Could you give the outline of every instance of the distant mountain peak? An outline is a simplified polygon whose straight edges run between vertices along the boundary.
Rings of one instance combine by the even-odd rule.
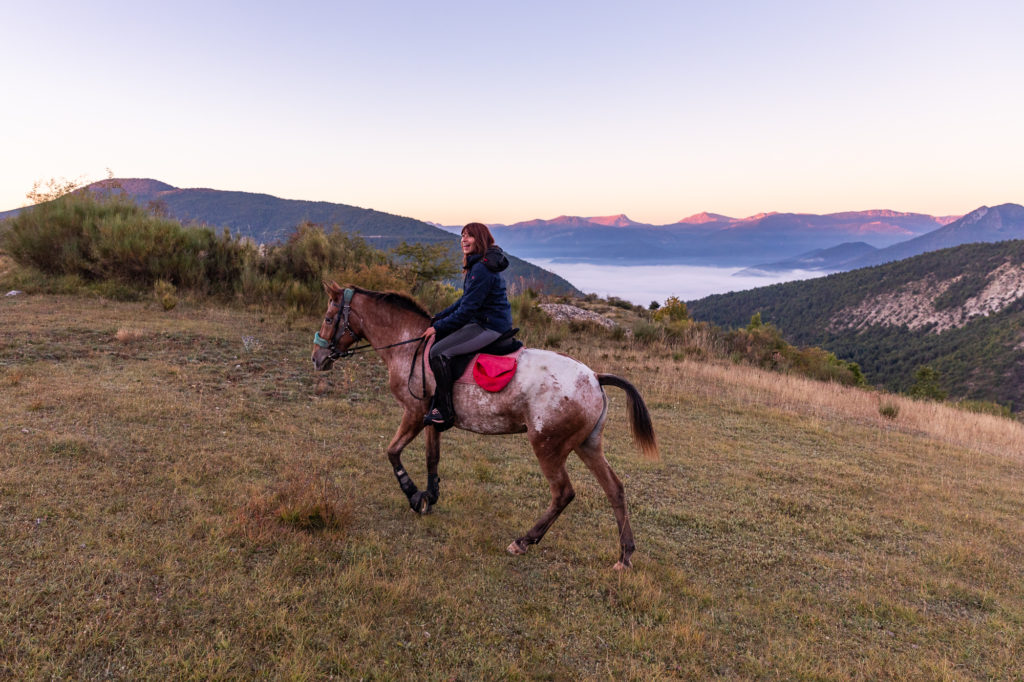
[[[639,225],[641,224],[629,219],[624,213],[611,216],[587,217],[586,220],[592,223],[605,226],[620,227],[626,227]]]
[[[723,215],[706,212],[702,212],[680,220],[679,219],[678,224],[703,224],[711,222],[728,221],[732,221],[736,219]]]
[[[977,222],[984,218],[988,213],[990,209],[986,206],[982,206],[964,216],[963,221],[964,224],[969,224]]]
[[[98,181],[90,184],[85,188],[92,190],[120,189],[132,196],[149,196],[168,191],[174,191],[179,188],[157,180],[146,178],[112,178]]]

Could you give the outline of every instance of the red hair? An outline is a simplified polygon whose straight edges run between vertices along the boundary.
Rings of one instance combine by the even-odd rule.
[[[474,244],[473,249],[470,254],[463,254],[463,269],[466,268],[468,257],[475,254],[484,254],[490,247],[494,245],[494,239],[488,227],[482,223],[472,222],[464,226],[461,232],[462,235],[469,234],[474,240]]]

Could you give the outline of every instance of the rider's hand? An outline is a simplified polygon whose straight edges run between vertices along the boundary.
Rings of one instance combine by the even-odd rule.
[[[436,334],[436,331],[432,325],[431,327],[427,328],[423,334],[423,338],[427,338]]]

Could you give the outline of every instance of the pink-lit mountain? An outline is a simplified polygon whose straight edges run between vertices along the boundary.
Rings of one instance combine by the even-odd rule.
[[[845,242],[864,242],[877,250],[926,234],[953,221],[956,217],[940,217],[887,210],[871,210],[830,214],[762,213],[744,218],[737,218],[704,212],[664,226],[639,223],[623,215],[599,217],[561,216],[551,219],[538,219],[507,225],[492,225],[495,237],[504,246],[528,258],[550,258],[585,262],[634,264],[647,263],[701,263],[721,265],[751,265],[777,258],[790,258],[802,252],[830,248]]]

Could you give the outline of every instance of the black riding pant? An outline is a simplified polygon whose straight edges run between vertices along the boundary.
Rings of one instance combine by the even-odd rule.
[[[476,352],[494,341],[501,336],[500,332],[487,329],[475,323],[469,323],[434,343],[430,351],[430,359],[433,360],[441,356],[449,359],[455,356]]]
[[[448,423],[444,425],[434,425],[442,430],[447,427],[454,418],[454,407],[452,397],[452,389],[455,378],[452,373],[451,360],[454,356],[472,353],[486,346],[501,336],[500,332],[486,329],[475,323],[470,323],[433,344],[429,356],[429,362],[435,378],[436,388],[432,404],[442,415]]]

